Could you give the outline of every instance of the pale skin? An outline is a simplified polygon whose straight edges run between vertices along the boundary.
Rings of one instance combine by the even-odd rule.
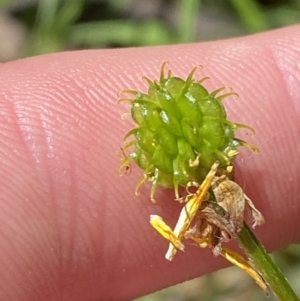
[[[116,104],[118,91],[126,88],[145,89],[141,76],[157,79],[162,62],[168,61],[172,73],[185,78],[194,66],[201,64],[205,68],[196,72],[199,79],[208,75],[213,80],[205,82],[210,91],[224,85],[232,86],[241,98],[225,100],[231,120],[251,125],[258,132],[253,138],[241,130],[240,138],[256,144],[261,152],[257,155],[242,150],[236,162],[236,179],[264,216],[266,224],[254,230],[270,252],[300,240],[299,225],[300,204],[299,199],[300,101],[300,25],[258,35],[208,43],[135,49],[85,51],[41,56],[0,65],[0,179],[1,183],[0,202],[0,300],[60,300],[64,301],[127,300],[218,269],[228,264],[221,257],[213,258],[210,250],[187,246],[185,253],[179,252],[171,263],[164,259],[164,254],[168,244],[149,224],[149,214],[160,214],[173,228],[180,210],[178,203],[172,201],[174,191],[156,189],[157,204],[152,204],[149,198],[149,188],[141,186],[139,198],[134,195],[134,187],[141,174],[135,167],[130,176],[119,177],[117,170],[119,162],[118,153],[124,136],[131,127],[130,121],[122,121],[119,116],[128,109],[124,106]]]

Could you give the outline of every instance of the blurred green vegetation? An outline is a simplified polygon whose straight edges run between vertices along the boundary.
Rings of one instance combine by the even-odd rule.
[[[111,0],[0,0],[0,10],[14,22],[18,22],[19,28],[23,27],[24,38],[17,52],[17,56],[27,56],[50,52],[60,51],[72,49],[139,46],[199,41],[208,40],[258,32],[300,22],[300,0],[289,0],[285,1],[275,0],[249,0],[245,1],[237,0]],[[2,21],[0,28],[4,26]]]
[[[244,271],[236,267],[231,267],[213,273],[163,290],[134,300],[135,301],[221,301],[233,301],[237,300],[248,301],[279,301],[274,295],[269,296],[265,296],[263,292],[256,284],[253,279],[246,275]],[[300,295],[300,245],[291,245],[283,250],[274,253],[272,256],[275,262],[288,280],[297,294]],[[201,264],[201,257],[199,260],[199,264]],[[201,256],[201,250],[199,250],[200,254]]]
[[[300,22],[300,0],[243,0],[120,0],[0,0],[0,37],[2,41],[0,48],[0,60],[4,61],[21,57],[66,50],[94,48],[121,47],[140,46],[191,42],[209,40],[259,32],[270,29],[282,27]],[[177,301],[209,300],[213,301],[240,300],[276,301],[275,297],[266,298],[251,278],[236,268],[232,267],[135,300],[144,301],[158,301],[162,300]],[[274,254],[274,258],[300,296],[300,245],[293,245],[282,251]]]

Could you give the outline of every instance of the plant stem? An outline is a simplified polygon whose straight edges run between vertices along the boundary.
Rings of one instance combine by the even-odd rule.
[[[238,239],[244,250],[247,254],[249,258],[254,264],[256,269],[261,274],[275,294],[280,300],[285,301],[299,301],[299,299],[289,284],[287,280],[273,261],[262,245],[258,240],[252,231],[246,223],[244,223],[244,226],[238,235]]]

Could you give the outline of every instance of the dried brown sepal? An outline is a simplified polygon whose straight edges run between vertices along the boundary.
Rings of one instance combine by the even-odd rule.
[[[214,225],[227,233],[226,237],[236,237],[236,228],[233,222],[230,220],[229,215],[224,209],[217,204],[214,204],[210,202],[206,202],[201,210],[200,209],[198,215],[201,221],[202,220],[206,220],[210,223]]]
[[[258,211],[249,197],[247,197],[244,193],[244,195],[246,202],[247,207],[250,208],[252,217],[253,219],[252,227],[254,228],[258,225],[259,226],[265,223],[265,220],[263,216],[260,211]]]
[[[251,209],[251,213],[253,220],[253,228],[257,225],[261,225],[264,223],[264,219],[262,215],[256,208],[251,200],[244,193],[241,187],[235,182],[230,180],[224,175],[220,177],[215,177],[212,183],[212,190],[215,198],[218,205],[223,208],[227,215],[227,219],[234,225],[235,229],[235,236],[239,233],[243,226],[244,218],[244,214],[246,206]]]
[[[231,239],[226,231],[221,231],[218,227],[213,224],[209,223],[206,219],[197,220],[197,224],[192,228],[187,231],[184,236],[185,239],[189,239],[195,242],[197,246],[204,248],[208,247],[211,248],[215,256],[221,255],[222,246],[222,242],[228,241]]]
[[[230,220],[235,229],[234,231],[236,234],[242,229],[244,220],[245,200],[243,191],[239,185],[234,182],[230,180],[225,176],[215,177],[212,183],[212,190],[215,198],[218,205],[223,208],[227,215],[227,219]]]

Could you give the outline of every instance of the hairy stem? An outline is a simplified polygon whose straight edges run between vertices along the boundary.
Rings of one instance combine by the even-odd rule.
[[[299,301],[299,299],[289,284],[287,280],[273,261],[262,245],[258,240],[252,231],[246,223],[244,223],[244,226],[238,235],[238,239],[241,245],[251,261],[252,261],[258,271],[263,277],[269,285],[272,290],[279,300],[286,301]]]

